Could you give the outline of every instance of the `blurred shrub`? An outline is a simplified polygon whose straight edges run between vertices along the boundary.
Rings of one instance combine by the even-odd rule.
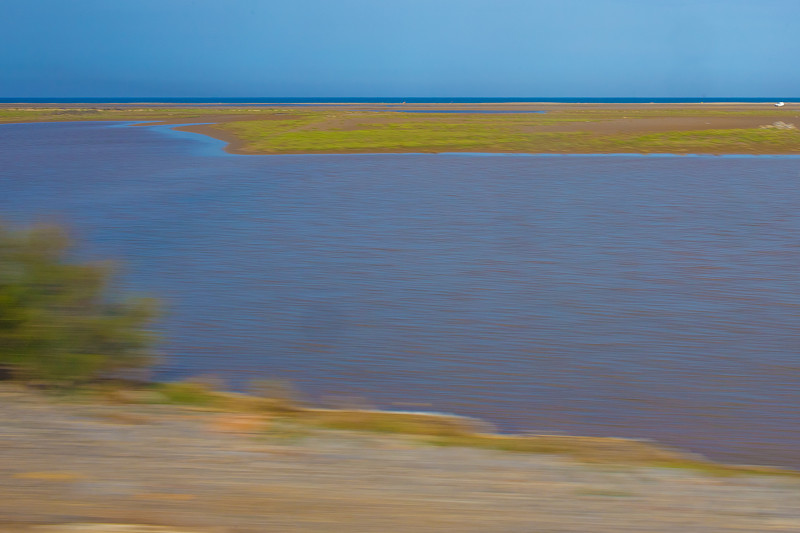
[[[39,226],[26,230],[13,231],[0,224],[0,367],[13,378],[29,381],[42,381],[51,385],[71,386],[97,378],[147,366],[151,361],[149,349],[154,339],[152,334],[146,327],[155,315],[155,302],[149,299],[114,299],[109,290],[111,271],[107,264],[76,264],[66,260],[71,244],[63,231],[56,227]]]

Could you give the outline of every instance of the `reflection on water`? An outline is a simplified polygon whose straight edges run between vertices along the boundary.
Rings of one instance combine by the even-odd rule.
[[[799,465],[800,405],[800,286],[797,206],[800,202],[800,162],[797,158],[643,157],[473,157],[461,155],[223,156],[215,142],[188,133],[169,137],[150,129],[66,123],[0,126],[0,207],[5,218],[24,222],[46,216],[69,222],[86,245],[86,255],[124,259],[128,284],[166,299],[172,311],[163,324],[169,337],[162,377],[212,372],[238,382],[267,374],[293,379],[310,397],[363,396],[379,406],[430,403],[431,409],[480,416],[507,430],[537,430],[654,438],[727,460]]]

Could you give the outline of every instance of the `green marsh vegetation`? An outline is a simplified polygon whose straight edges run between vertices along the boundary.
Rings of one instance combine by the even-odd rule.
[[[777,111],[739,112],[719,110],[665,110],[597,110],[553,112],[546,114],[418,114],[387,112],[299,112],[283,120],[255,120],[227,122],[216,127],[233,134],[242,141],[241,150],[253,153],[275,153],[470,152],[538,153],[800,153],[800,131],[796,129],[744,128],[661,131],[603,131],[602,123],[620,121],[634,122],[652,119],[765,117],[765,126],[787,115]]]
[[[213,128],[240,141],[235,148],[245,153],[281,154],[294,153],[399,153],[403,152],[592,153],[800,153],[800,129],[760,128],[779,121],[800,126],[800,114],[794,109],[763,107],[758,108],[711,106],[666,106],[650,107],[644,106],[621,108],[597,106],[577,106],[551,109],[545,114],[519,113],[498,114],[416,113],[370,110],[348,106],[287,108],[205,107],[201,108],[169,107],[29,107],[0,107],[0,122],[33,122],[95,120],[184,122],[188,120],[213,123]],[[725,126],[716,126],[701,119],[728,121]],[[730,120],[746,120],[747,126],[732,126]]]

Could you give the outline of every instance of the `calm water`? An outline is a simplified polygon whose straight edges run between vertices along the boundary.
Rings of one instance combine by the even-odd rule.
[[[219,141],[166,129],[87,123],[0,125],[0,209],[4,219],[19,222],[50,220],[67,222],[82,241],[84,257],[117,257],[126,264],[126,286],[162,297],[167,306],[164,378],[213,373],[239,383],[265,374],[291,379],[310,397],[360,396],[381,407],[428,409],[483,417],[506,429],[652,438],[731,461],[800,465],[800,217],[800,158],[782,157],[507,156],[449,155],[232,156],[222,153]]]

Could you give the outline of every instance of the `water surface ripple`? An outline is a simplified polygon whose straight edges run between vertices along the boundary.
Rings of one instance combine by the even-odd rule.
[[[800,159],[788,157],[681,157],[393,155],[237,156],[223,154],[217,141],[169,130],[90,123],[0,125],[0,207],[4,219],[19,222],[54,220],[68,223],[84,244],[84,257],[115,257],[125,262],[125,285],[162,297],[167,304],[164,378],[213,373],[238,383],[266,374],[294,380],[310,397],[361,396],[381,407],[429,409],[483,417],[506,429],[652,438],[730,461],[800,466],[800,342],[800,219]]]

